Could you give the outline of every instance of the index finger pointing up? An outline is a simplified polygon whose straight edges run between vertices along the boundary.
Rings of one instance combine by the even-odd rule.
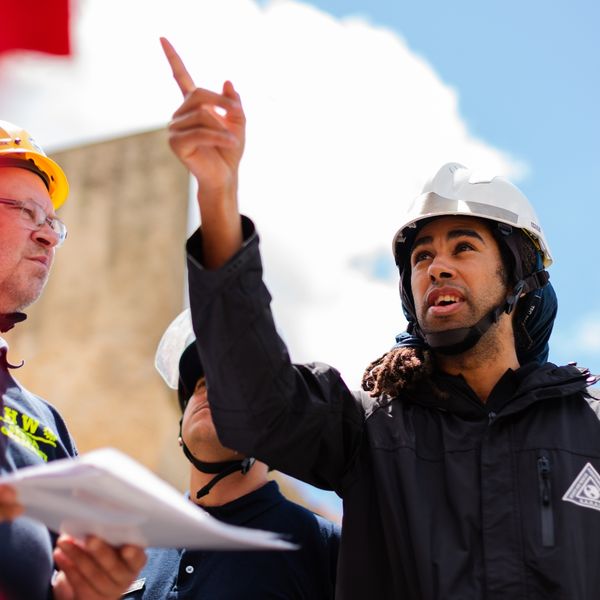
[[[186,68],[181,58],[169,41],[165,38],[161,36],[160,40],[163,50],[172,70],[173,76],[177,83],[184,97],[190,92],[196,88],[193,80]]]

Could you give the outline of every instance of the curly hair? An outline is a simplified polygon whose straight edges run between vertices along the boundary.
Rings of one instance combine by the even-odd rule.
[[[434,372],[435,358],[429,349],[418,347],[398,347],[392,349],[370,363],[365,370],[362,380],[362,388],[369,393],[372,397],[385,396],[393,398],[399,395],[401,391],[411,391],[426,386],[432,391],[437,390],[428,377]]]

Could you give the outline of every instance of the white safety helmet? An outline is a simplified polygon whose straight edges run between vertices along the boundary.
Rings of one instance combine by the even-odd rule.
[[[440,216],[462,215],[482,218],[505,224],[526,231],[542,252],[544,268],[550,266],[552,259],[551,253],[535,211],[526,197],[516,186],[501,176],[488,176],[473,171],[458,163],[447,163],[440,168],[434,177],[426,183],[420,195],[415,198],[409,206],[403,221],[393,240],[393,252],[398,264],[398,253],[404,241],[410,237],[410,232],[415,230],[419,221]]]

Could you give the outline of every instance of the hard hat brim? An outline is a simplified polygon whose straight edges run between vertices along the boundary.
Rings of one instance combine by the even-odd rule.
[[[9,155],[24,161],[31,160],[42,171],[49,177],[49,192],[54,209],[57,210],[66,201],[69,191],[69,184],[66,176],[63,170],[55,161],[50,158],[27,149],[11,149]]]
[[[393,250],[395,255],[399,244],[403,243],[406,239],[406,232],[416,228],[418,223],[426,219],[447,216],[470,216],[507,224],[513,227],[525,230],[539,246],[543,254],[544,266],[548,268],[552,263],[552,257],[543,237],[539,232],[535,230],[532,222],[524,223],[518,214],[500,206],[475,201],[444,197],[434,192],[426,192],[417,197],[413,202],[409,210],[415,217],[407,221],[396,233],[393,239]]]

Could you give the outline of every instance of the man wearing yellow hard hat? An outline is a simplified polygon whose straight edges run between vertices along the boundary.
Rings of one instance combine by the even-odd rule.
[[[21,311],[39,297],[47,280],[56,250],[66,240],[67,228],[54,212],[66,201],[69,189],[67,178],[59,165],[49,158],[26,131],[8,122],[0,121],[0,332],[7,331],[27,317]],[[88,597],[119,598],[133,580],[145,561],[144,550],[134,546],[115,548],[94,537],[82,542],[64,535],[55,540],[43,525],[20,515],[23,511],[13,488],[0,484],[0,598],[10,600],[66,599]],[[12,374],[14,367],[7,358],[8,346],[0,336],[0,475],[28,466],[76,455],[77,451],[63,420],[55,408],[21,386]]]

